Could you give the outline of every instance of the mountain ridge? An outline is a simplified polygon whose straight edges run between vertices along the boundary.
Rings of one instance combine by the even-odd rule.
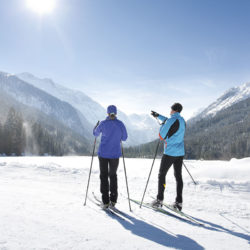
[[[194,116],[189,119],[189,122],[193,123],[199,120],[203,119],[207,117],[213,117],[215,114],[221,110],[225,109],[237,103],[250,97],[250,82],[248,82],[241,85],[231,88],[228,90],[213,102],[201,111]]]
[[[25,81],[46,92],[48,92],[57,98],[70,104],[80,112],[87,120],[91,124],[93,128],[97,121],[106,119],[106,109],[93,99],[82,92],[77,90],[73,90],[65,87],[59,84],[48,78],[39,78],[31,74],[26,72],[26,73],[17,74],[16,76],[24,81]],[[155,138],[158,130],[158,126],[155,122],[150,116],[146,114],[136,115],[127,115],[118,109],[118,118],[126,125],[129,135],[128,140],[124,145],[138,145],[142,143],[149,142]],[[92,133],[89,135],[92,136]]]
[[[69,104],[65,102],[60,100],[46,92],[18,78],[14,75],[8,74],[0,74],[0,89],[14,98],[21,103],[26,105],[37,109],[50,116],[52,116],[65,125],[81,134],[81,135],[86,136],[88,135],[91,128],[91,126],[83,116],[73,107]],[[82,125],[84,122],[85,126]]]
[[[187,121],[187,127],[185,137],[185,149],[186,151],[185,158],[190,159],[222,160],[228,160],[232,158],[242,158],[250,156],[250,99],[249,90],[250,84],[248,83],[232,88],[225,92],[221,97],[216,100],[213,104],[221,102],[226,105],[220,107],[213,115],[204,115],[203,117],[199,116],[193,119]],[[159,140],[154,140],[154,141],[134,147],[130,147],[125,150],[126,155],[130,157],[154,157],[156,146]],[[163,144],[162,141],[158,154],[160,156],[163,152]],[[213,106],[209,105],[205,110],[207,113]]]

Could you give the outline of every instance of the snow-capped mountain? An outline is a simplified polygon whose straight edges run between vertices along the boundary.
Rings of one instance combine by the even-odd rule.
[[[132,114],[128,116],[131,123],[135,128],[140,129],[152,129],[150,130],[154,129],[155,125],[155,119],[152,119],[149,115],[143,114]]]
[[[48,93],[61,100],[70,104],[82,113],[91,125],[94,126],[98,120],[104,120],[106,112],[104,108],[98,103],[83,93],[82,92],[66,88],[59,84],[55,83],[50,79],[47,78],[41,79],[29,73],[23,73],[15,75],[20,79]]]
[[[128,116],[130,122],[135,129],[139,131],[141,130],[143,131],[147,131],[143,134],[147,133],[148,138],[152,138],[149,141],[156,139],[158,135],[159,130],[159,126],[156,120],[151,118],[151,116],[146,114],[132,114]],[[145,136],[144,134],[143,136]]]
[[[60,100],[52,95],[48,94],[47,92],[43,91],[28,83],[18,78],[14,75],[9,74],[0,72],[0,90],[8,94],[21,103],[30,107],[36,108],[38,110],[54,118],[73,130],[86,137],[88,136],[92,128],[92,127],[81,113],[68,103]]]
[[[70,89],[58,84],[47,78],[43,79],[37,77],[29,73],[23,73],[15,75],[20,79],[54,96],[62,101],[66,102],[70,104],[80,112],[87,120],[94,127],[97,121],[105,119],[106,115],[106,108],[102,107],[99,103],[95,101],[85,94],[80,91]],[[150,116],[146,114],[140,115],[134,115],[128,116],[124,113],[118,109],[118,119],[121,119],[125,124],[127,128],[129,136],[128,140],[127,145],[137,145],[151,141],[157,137],[157,133],[159,128],[157,123]]]
[[[190,119],[191,123],[192,122],[211,116],[215,116],[218,112],[231,106],[237,103],[250,97],[250,82],[244,84],[237,87],[232,88],[227,91],[219,98],[202,111],[195,116]]]

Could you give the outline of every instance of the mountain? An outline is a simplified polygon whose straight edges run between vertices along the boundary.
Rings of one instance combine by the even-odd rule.
[[[216,115],[216,113],[233,105],[237,103],[250,97],[250,82],[237,87],[232,88],[227,91],[219,98],[214,102],[190,119],[189,122],[192,123],[204,118],[208,117],[212,117]]]
[[[187,127],[185,137],[186,159],[206,159],[213,160],[217,159],[224,160],[228,160],[232,158],[242,158],[250,156],[250,83],[231,89],[206,108],[206,109],[195,117],[187,121]],[[154,156],[158,140],[156,140],[145,144],[134,147],[130,147],[125,150],[126,155],[132,157],[152,157]],[[163,152],[163,144],[161,143],[158,153],[159,157]]]
[[[213,116],[208,116],[193,123],[187,123],[187,127],[185,140],[186,148],[186,157],[190,159],[217,159],[228,160],[232,158],[241,158],[250,156],[250,98],[237,102],[226,108],[222,109],[214,114]]]
[[[47,115],[35,108],[25,105],[18,101],[6,92],[0,91],[0,154],[8,154],[8,150],[7,145],[10,144],[11,139],[16,133],[15,127],[6,126],[6,120],[12,109],[12,113],[21,120],[24,133],[24,139],[22,136],[22,142],[18,142],[23,145],[21,153],[27,155],[42,155],[46,154],[53,155],[90,155],[91,147],[87,139],[83,136],[61,123],[52,116]],[[14,147],[9,154],[18,154]],[[8,137],[4,131],[5,129],[10,130]],[[17,144],[16,140],[13,145]]]
[[[156,120],[151,118],[149,115],[143,114],[132,114],[128,116],[129,120],[129,121],[135,129],[135,136],[138,140],[139,141],[144,141],[147,143],[157,138],[158,137],[159,129],[159,125]],[[134,145],[128,145],[131,146],[136,146],[140,147],[141,144],[145,144],[143,143],[138,143]],[[147,140],[143,139],[146,135],[147,139]]]
[[[241,158],[250,156],[250,83],[246,83],[244,84],[230,89],[214,102],[197,115],[188,121],[185,141],[186,143],[186,158],[205,159],[222,159],[227,160],[233,157],[237,158]]]
[[[23,73],[15,75],[20,79],[46,92],[62,101],[69,103],[71,105],[81,113],[92,127],[93,128],[98,120],[103,120],[106,116],[106,108],[102,107],[100,104],[89,97],[85,94],[79,91],[70,89],[63,86],[54,82],[50,79],[46,78],[42,79],[35,76],[29,73]],[[123,111],[118,110],[118,119],[122,120],[126,126],[129,134],[128,140],[124,145],[137,145],[151,141],[157,137],[158,129],[158,124],[150,116],[146,114],[138,115],[134,114],[129,116],[122,112]],[[92,138],[92,132],[89,133],[89,138]]]
[[[22,73],[15,75],[20,79],[36,87],[37,88],[49,93],[60,100],[68,103],[81,112],[87,120],[91,125],[93,127],[98,120],[103,120],[106,114],[106,110],[98,103],[83,93],[79,91],[66,88],[59,84],[55,83],[50,79],[47,78],[41,79],[29,73]]]
[[[141,130],[139,129],[146,130],[150,130],[154,131],[156,126],[157,130],[159,128],[155,119],[152,119],[149,115],[143,114],[132,114],[128,116],[130,122],[134,127],[136,129]]]
[[[92,127],[83,115],[71,105],[64,101],[60,100],[52,95],[20,79],[14,75],[12,75],[0,72],[0,91],[4,92],[12,97],[19,102],[27,106],[32,107],[57,120],[61,123],[83,136],[88,137],[92,129]]]

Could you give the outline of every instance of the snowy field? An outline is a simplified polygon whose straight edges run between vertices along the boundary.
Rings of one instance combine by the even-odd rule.
[[[197,187],[193,184],[185,169],[183,169],[184,187],[184,206],[183,211],[205,224],[201,226],[187,220],[162,214],[146,208],[139,208],[137,204],[131,203],[133,212],[129,211],[123,166],[121,159],[118,172],[119,184],[119,195],[117,207],[128,215],[127,220],[121,220],[110,216],[88,199],[87,205],[83,207],[91,157],[41,157],[9,158],[0,158],[0,250],[17,249],[68,249],[100,249],[123,250],[141,249],[145,250],[154,249],[188,249],[192,250],[201,249],[240,249],[250,249],[250,158],[228,162],[220,161],[184,161],[197,182]],[[144,159],[125,159],[126,163],[130,195],[134,199],[141,199],[152,162],[152,160]],[[95,157],[90,184],[89,197],[93,198],[92,191],[100,198],[99,187],[99,174],[98,159]],[[160,162],[159,158],[155,164],[145,198],[146,202],[151,201],[157,190],[157,176]],[[172,170],[167,174],[167,185],[165,195],[165,202],[172,203],[175,197],[175,182]]]

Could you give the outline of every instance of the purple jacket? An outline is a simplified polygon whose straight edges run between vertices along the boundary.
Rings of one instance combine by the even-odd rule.
[[[102,134],[101,141],[98,152],[98,156],[103,157],[101,158],[115,159],[120,157],[121,155],[121,147],[120,142],[122,141],[126,141],[127,137],[128,137],[126,129],[124,125],[121,121],[116,118],[113,120],[108,117],[107,116],[106,120],[100,122],[100,124],[94,129],[93,134],[95,137],[99,136],[101,132]]]

